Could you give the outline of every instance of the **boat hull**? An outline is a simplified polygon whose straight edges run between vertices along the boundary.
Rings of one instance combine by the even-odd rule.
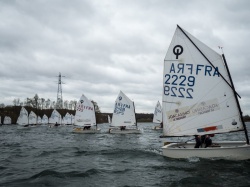
[[[111,128],[113,129],[109,129],[109,133],[114,134],[141,134],[142,132],[142,130],[140,129],[127,129],[123,130],[115,128]]]
[[[203,148],[194,148],[195,143],[191,142],[185,143],[171,143],[162,147],[163,152],[162,153],[164,156],[172,158],[189,158],[193,157],[206,158],[217,158],[229,160],[245,160],[250,159],[250,145],[246,144],[246,142],[242,141],[226,141],[222,142],[217,142],[213,143],[218,146],[213,147]]]
[[[17,124],[17,129],[30,129],[30,126],[18,125]]]
[[[154,130],[162,130],[163,128],[159,126],[156,126],[151,128]]]
[[[62,126],[62,124],[57,123],[59,124],[53,123],[49,123],[48,126],[50,128]]]
[[[100,129],[88,129],[78,128],[74,128],[72,132],[74,133],[85,134],[91,134],[100,133]]]

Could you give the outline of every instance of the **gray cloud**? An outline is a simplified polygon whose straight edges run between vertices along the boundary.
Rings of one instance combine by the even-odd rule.
[[[208,2],[195,0],[188,1],[155,1],[147,0],[131,1],[113,0],[103,1],[91,0],[62,1],[56,0],[52,1],[42,0],[30,1],[26,0],[18,1],[9,1],[0,1],[0,103],[11,104],[14,98],[24,99],[28,97],[33,97],[36,93],[41,97],[56,100],[57,84],[57,77],[59,72],[66,76],[63,81],[67,84],[63,84],[63,99],[68,100],[78,100],[81,94],[85,94],[89,98],[97,102],[103,112],[112,112],[115,99],[121,89],[129,97],[135,101],[136,111],[141,112],[153,112],[156,101],[161,100],[162,84],[163,61],[177,24],[219,53],[218,45],[223,46],[224,50],[232,75],[237,90],[242,97],[241,102],[244,114],[250,114],[249,83],[249,74],[250,66],[248,62],[250,45],[248,41],[249,35],[249,1],[245,0],[239,1],[213,0]]]

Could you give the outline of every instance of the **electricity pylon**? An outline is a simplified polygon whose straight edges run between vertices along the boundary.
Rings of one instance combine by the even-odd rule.
[[[58,82],[58,87],[57,96],[56,109],[63,109],[63,104],[62,89],[62,84],[64,84],[62,81],[62,77],[64,77],[66,76],[62,76],[60,72],[59,71]]]

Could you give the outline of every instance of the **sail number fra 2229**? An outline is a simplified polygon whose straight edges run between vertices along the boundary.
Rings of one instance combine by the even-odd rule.
[[[164,93],[167,96],[185,98],[192,99],[193,88],[192,88],[195,84],[195,78],[194,76],[176,75],[165,74]]]

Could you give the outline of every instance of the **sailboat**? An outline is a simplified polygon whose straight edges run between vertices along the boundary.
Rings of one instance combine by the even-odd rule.
[[[72,113],[71,116],[71,123],[69,124],[74,125],[75,117]]]
[[[77,103],[76,110],[75,119],[75,123],[73,124],[79,127],[75,127],[73,130],[74,133],[84,133],[89,134],[98,133],[101,131],[97,127],[96,121],[95,110],[93,103],[84,95],[82,95]],[[95,127],[95,128],[92,127],[96,126]]]
[[[108,123],[111,124],[111,119],[109,115],[108,116]]]
[[[48,124],[48,118],[46,114],[44,114],[42,118],[42,124]]]
[[[4,119],[4,120],[3,124],[7,125],[11,124],[11,118],[9,116],[5,116]]]
[[[65,114],[64,121],[65,125],[71,125],[72,124],[71,121],[71,116],[68,112]]]
[[[134,102],[129,99],[121,90],[116,100],[112,119],[111,128],[109,129],[109,133],[118,134],[136,134],[141,133],[141,129],[138,129],[135,115],[135,111]],[[131,128],[131,127],[135,127],[136,128]]]
[[[245,137],[245,141],[223,141],[213,142],[212,146],[205,148],[194,148],[196,142],[180,142],[172,143],[166,142],[162,148],[164,156],[174,158],[187,158],[191,157],[210,158],[217,158],[237,160],[241,160],[250,159],[250,148],[248,135],[246,126],[243,120],[242,113],[238,99],[239,95],[235,90],[233,83],[224,54],[220,55],[197,39],[179,26],[177,25],[173,38],[168,50],[164,61],[163,88],[163,137],[179,137],[199,135],[217,134],[244,131]]]
[[[153,123],[159,124],[161,124],[152,128],[155,130],[162,130],[162,108],[160,102],[158,101],[155,107],[155,109],[153,119]]]
[[[59,112],[55,109],[54,109],[52,113],[50,118],[49,119],[49,125],[50,123],[49,127],[55,127],[60,125],[61,123],[61,116]]]
[[[33,128],[35,124],[36,126],[37,124],[37,115],[32,111],[31,111],[28,118],[29,118],[29,126],[30,124]]]
[[[21,128],[25,128],[29,126],[29,123],[28,112],[23,106],[20,111],[20,114],[17,120],[17,124],[20,125],[17,127]]]
[[[38,114],[37,120],[37,124],[40,125],[41,125],[42,121],[42,119]]]

